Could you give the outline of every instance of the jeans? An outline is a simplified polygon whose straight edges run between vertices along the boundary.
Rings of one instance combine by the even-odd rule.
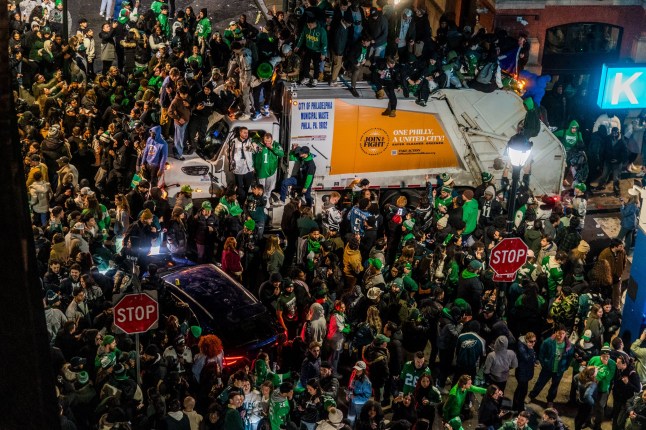
[[[174,144],[174,151],[178,156],[182,156],[184,148],[184,145],[183,145],[188,124],[188,121],[182,125],[175,123]]]
[[[622,226],[618,235],[617,238],[618,239],[624,240],[625,246],[626,251],[627,251],[632,248],[633,244],[633,236],[635,232],[635,229],[627,229],[623,227]]]
[[[598,182],[599,187],[602,187],[606,185],[611,177],[613,182],[613,191],[616,193],[620,192],[619,183],[622,167],[622,163],[604,163],[603,170],[601,177]]]
[[[514,392],[513,401],[513,409],[519,411],[524,410],[524,401],[528,391],[528,387],[529,381],[521,381],[517,379],[517,387]]]
[[[295,177],[291,177],[283,180],[281,185],[280,196],[280,201],[285,202],[287,195],[288,190],[289,186],[294,187],[298,185],[298,181]],[[311,196],[311,186],[306,189],[304,197],[308,206],[312,206],[313,200]]]
[[[270,201],[272,191],[275,189],[276,185],[276,179],[277,175],[275,172],[275,174],[269,177],[265,178],[259,178],[257,182],[262,185],[263,185],[264,189],[263,196],[268,199],[267,200],[268,204]]]
[[[100,10],[100,15],[104,16],[105,15],[106,20],[110,20],[113,16],[115,4],[114,0],[103,0],[101,1]]]
[[[596,398],[593,411],[594,417],[593,429],[601,429],[601,425],[604,419],[604,414],[608,399],[609,395],[609,392],[602,393],[598,392]]]
[[[254,172],[248,172],[245,174],[234,174],[236,186],[237,187],[236,191],[238,202],[242,205],[244,205],[246,199],[247,193],[250,187],[253,182],[254,176]]]
[[[385,56],[385,53],[387,44],[384,44],[380,46],[376,46],[375,45],[373,54],[374,58],[382,58],[382,60]]]
[[[317,79],[320,67],[321,59],[321,53],[312,50],[304,47],[304,52],[301,66],[299,79],[301,80],[309,78],[310,69],[310,65],[312,65],[313,72],[314,74],[313,79]]]
[[[577,414],[575,418],[575,430],[581,430],[586,423],[589,423],[593,406],[588,404],[577,404]]]
[[[547,402],[553,402],[557,395],[558,387],[563,376],[563,373],[555,373],[545,368],[541,368],[541,371],[537,380],[533,388],[530,392],[529,396],[533,398],[537,397],[548,382],[551,380],[551,384],[547,396]]]

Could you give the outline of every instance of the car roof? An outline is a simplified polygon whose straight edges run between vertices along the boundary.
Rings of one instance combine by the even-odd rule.
[[[192,267],[185,268],[162,275],[162,279],[183,292],[195,302],[212,318],[217,314],[223,313],[228,314],[233,310],[240,311],[258,304],[258,300],[242,286],[213,264],[205,264]]]

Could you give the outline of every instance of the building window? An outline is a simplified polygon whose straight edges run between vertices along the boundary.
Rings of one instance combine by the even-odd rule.
[[[619,53],[623,28],[609,24],[599,23],[573,23],[550,28],[547,30],[545,42],[545,54],[575,54],[579,53],[592,54],[610,55]]]

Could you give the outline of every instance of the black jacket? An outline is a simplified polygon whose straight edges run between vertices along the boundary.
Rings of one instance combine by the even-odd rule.
[[[641,391],[642,387],[639,376],[635,370],[633,365],[629,364],[627,368],[622,371],[617,370],[612,391],[614,401],[621,403],[626,403],[628,400]],[[627,377],[628,379],[627,383],[623,383],[623,377]]]
[[[334,24],[331,32],[331,36],[330,51],[336,55],[344,55],[349,48],[348,44],[350,33],[352,30],[352,26],[345,27],[339,22],[338,24]]]

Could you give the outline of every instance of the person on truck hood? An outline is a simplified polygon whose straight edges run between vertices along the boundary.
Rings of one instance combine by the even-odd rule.
[[[146,145],[139,158],[137,164],[137,171],[141,171],[142,166],[147,170],[152,186],[156,186],[158,179],[163,173],[168,154],[168,146],[162,135],[162,131],[161,126],[155,126],[150,129],[150,134],[146,142]]]
[[[278,164],[284,155],[283,149],[279,143],[274,141],[272,133],[265,133],[260,142],[255,142],[257,150],[253,154],[253,166],[259,183],[263,185],[265,198],[269,201],[271,194],[275,187],[276,183],[276,176],[278,168]]]
[[[311,195],[311,188],[314,176],[316,172],[316,166],[311,155],[309,147],[293,145],[289,155],[290,161],[294,161],[299,163],[296,172],[296,176],[292,176],[283,180],[281,186],[280,199],[277,205],[284,205],[288,190],[290,186],[294,187],[299,190],[304,194],[307,205],[311,206],[313,202]]]

